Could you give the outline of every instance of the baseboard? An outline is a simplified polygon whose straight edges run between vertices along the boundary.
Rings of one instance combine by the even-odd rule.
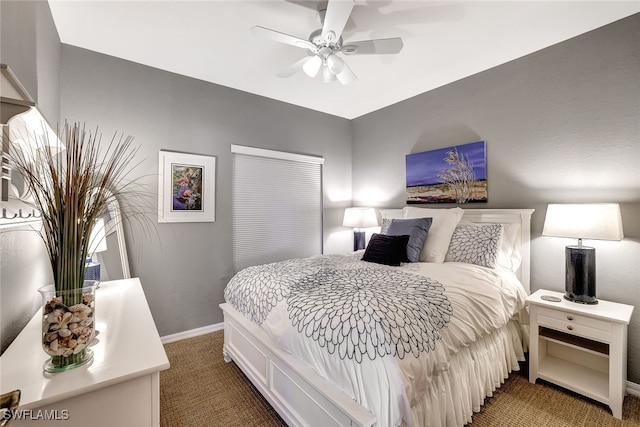
[[[626,390],[628,394],[640,397],[640,384],[627,381],[627,386]]]
[[[201,335],[225,329],[224,328],[224,323],[218,323],[194,329],[173,334],[160,337],[162,344],[165,344],[181,340],[195,337]]]

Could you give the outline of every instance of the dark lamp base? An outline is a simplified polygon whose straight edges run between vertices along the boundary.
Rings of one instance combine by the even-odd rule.
[[[575,303],[588,304],[598,304],[598,300],[594,297],[588,297],[583,296],[577,297],[567,293],[564,295],[564,299]]]
[[[583,246],[568,246],[565,248],[566,268],[565,285],[566,291],[564,298],[569,301],[585,304],[597,304],[596,291],[595,248]]]
[[[365,235],[365,231],[354,231],[354,251],[365,249],[365,242],[366,238]]]

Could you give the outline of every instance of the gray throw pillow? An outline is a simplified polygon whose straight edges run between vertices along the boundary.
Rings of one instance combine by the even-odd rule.
[[[432,223],[432,218],[418,218],[414,219],[393,219],[386,232],[387,235],[409,235],[410,237],[407,246],[407,256],[406,261],[411,262],[418,262],[430,227]]]

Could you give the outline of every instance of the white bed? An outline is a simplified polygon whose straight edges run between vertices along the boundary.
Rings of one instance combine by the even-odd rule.
[[[428,277],[445,282],[446,294],[457,314],[440,332],[444,335],[425,356],[420,352],[420,359],[395,354],[391,357],[360,357],[358,363],[343,354],[338,358],[338,350],[328,352],[309,337],[298,339],[286,329],[292,315],[288,315],[285,302],[271,305],[261,325],[248,319],[229,303],[222,304],[225,320],[224,356],[226,361],[234,361],[288,424],[294,426],[369,426],[373,425],[460,426],[471,421],[471,416],[504,380],[510,371],[518,369],[518,361],[524,358],[526,330],[514,315],[524,306],[523,295],[529,294],[530,218],[533,210],[513,209],[464,209],[463,223],[513,224],[517,234],[516,245],[520,262],[512,280],[508,274],[495,274],[489,269],[456,262],[435,263],[423,262],[405,264],[396,271],[409,271],[422,277]],[[502,320],[478,320],[473,328],[464,326],[475,321],[475,314],[465,317],[460,300],[471,300]],[[486,276],[498,276],[498,286],[478,290],[476,295],[467,295],[472,288],[456,287],[455,282],[468,287],[464,277],[476,278]],[[400,218],[406,215],[406,210],[381,210],[382,218]],[[492,308],[492,301],[502,301],[508,316]],[[495,289],[494,299],[483,301]],[[375,378],[381,368],[383,373]]]

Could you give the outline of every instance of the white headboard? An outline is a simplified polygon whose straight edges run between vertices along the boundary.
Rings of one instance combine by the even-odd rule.
[[[479,223],[515,223],[520,224],[521,249],[520,252],[522,258],[520,267],[517,272],[517,276],[527,291],[530,292],[530,235],[531,219],[534,209],[464,209],[463,221]],[[382,218],[403,218],[403,209],[378,209]]]

